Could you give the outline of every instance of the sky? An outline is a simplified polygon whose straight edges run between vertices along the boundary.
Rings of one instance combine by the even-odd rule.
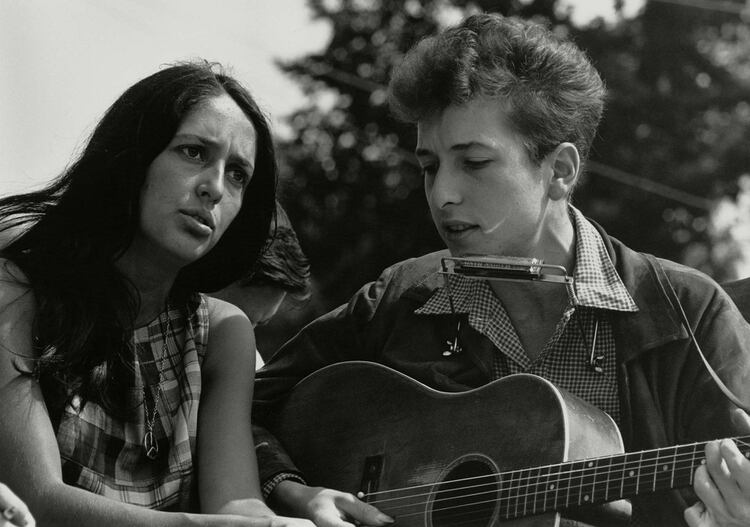
[[[36,189],[57,175],[74,157],[103,113],[120,94],[136,81],[175,61],[198,58],[220,62],[248,87],[270,118],[277,133],[284,135],[284,117],[305,104],[305,97],[294,82],[278,70],[274,60],[295,58],[324,49],[330,36],[330,29],[324,21],[312,21],[305,0],[223,0],[209,3],[202,0],[0,0],[0,196]],[[582,23],[595,16],[611,17],[614,0],[568,0],[574,9],[574,19]],[[643,0],[627,0],[626,14],[633,14],[641,7]]]

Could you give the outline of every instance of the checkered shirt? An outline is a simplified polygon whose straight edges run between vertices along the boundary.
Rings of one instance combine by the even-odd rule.
[[[633,312],[639,310],[616,272],[599,233],[584,217],[580,211],[571,206],[569,211],[576,233],[574,284],[572,297],[546,346],[534,361],[529,358],[502,303],[495,295],[487,282],[456,275],[448,275],[456,313],[468,314],[469,325],[490,340],[497,347],[493,365],[493,377],[497,379],[514,373],[531,373],[542,377],[585,400],[611,415],[618,424],[620,414],[616,375],[614,336],[608,314],[613,311]],[[416,315],[452,314],[447,288],[438,288],[426,303],[415,311]],[[595,345],[597,354],[603,356],[602,373],[595,372],[589,365],[595,326],[597,335]]]
[[[192,510],[193,506],[193,459],[195,454],[198,410],[201,388],[201,367],[205,353],[208,334],[208,312],[205,295],[195,295],[184,308],[173,308],[168,311],[171,329],[168,340],[166,359],[162,362],[164,343],[163,329],[166,325],[164,313],[151,323],[134,331],[133,344],[141,367],[135,368],[129,402],[136,410],[132,421],[117,420],[96,404],[89,401],[80,412],[80,399],[74,397],[65,409],[57,434],[65,482],[115,500],[154,509]],[[153,461],[144,455],[145,412],[152,416],[154,388],[159,378],[158,368],[162,363],[164,380],[153,432],[159,448],[158,457]],[[144,397],[144,383],[148,396]]]

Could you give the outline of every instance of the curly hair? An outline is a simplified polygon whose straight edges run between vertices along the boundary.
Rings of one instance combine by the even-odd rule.
[[[557,38],[551,31],[535,23],[494,14],[477,14],[469,17],[459,25],[422,40],[407,53],[402,63],[395,68],[389,86],[389,105],[396,117],[407,122],[416,122],[451,105],[461,105],[480,97],[496,100],[502,105],[511,124],[522,137],[529,157],[537,164],[562,142],[571,142],[576,146],[583,162],[587,157],[603,111],[605,92],[603,81],[583,51],[570,41]]]

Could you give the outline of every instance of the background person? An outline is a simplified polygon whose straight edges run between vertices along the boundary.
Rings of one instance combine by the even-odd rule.
[[[253,387],[254,341],[251,323],[236,307],[196,292],[221,288],[254,264],[265,243],[275,207],[276,162],[268,123],[248,91],[232,78],[206,62],[168,67],[134,84],[117,99],[98,124],[81,155],[61,177],[44,190],[0,199],[0,225],[18,232],[0,254],[0,404],[4,408],[0,442],[0,476],[24,499],[41,524],[80,526],[263,526],[307,523],[275,516],[261,500],[249,418]]]
[[[622,245],[569,203],[602,115],[605,88],[593,66],[575,45],[534,24],[494,15],[476,15],[435,37],[422,40],[395,69],[389,86],[391,107],[399,117],[418,126],[416,156],[423,172],[425,192],[433,220],[447,250],[407,260],[386,269],[376,281],[366,285],[346,304],[311,323],[276,354],[256,378],[257,419],[303,377],[327,365],[350,360],[381,362],[432,388],[450,393],[475,388],[507,375],[521,372],[537,374],[610,414],[621,429],[626,451],[635,451],[741,434],[750,426],[712,381],[672,307],[666,288],[673,286],[705,354],[733,393],[750,402],[750,329],[726,294],[706,275],[672,262],[653,260]],[[746,525],[750,523],[750,464],[731,441],[707,444],[705,465],[696,470],[693,487],[700,501],[688,492],[668,491],[634,498],[632,525]],[[361,505],[352,495],[304,485],[303,477],[284,459],[282,451],[271,444],[258,452],[265,489],[273,506],[313,520],[320,527],[344,526],[348,520],[363,520]],[[473,281],[460,276],[450,277],[450,294],[439,271],[442,257],[489,254],[530,258],[565,267],[575,280],[572,295],[559,285],[535,282]],[[586,520],[599,525],[615,525],[618,518],[603,510],[604,518]],[[443,353],[456,338],[462,351]],[[584,511],[565,511],[575,519]]]
[[[271,228],[270,241],[251,271],[241,278],[219,291],[212,293],[215,297],[235,305],[245,313],[254,327],[264,325],[273,318],[282,304],[290,298],[299,303],[307,301],[311,296],[310,269],[309,262],[300,245],[299,241],[288,217],[281,204],[277,203],[275,227]],[[256,369],[260,368],[271,354],[267,349],[264,353],[256,352]]]

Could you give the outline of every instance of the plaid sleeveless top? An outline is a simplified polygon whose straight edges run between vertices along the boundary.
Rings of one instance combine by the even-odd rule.
[[[80,399],[74,396],[63,412],[57,434],[62,463],[63,478],[66,483],[119,501],[154,509],[191,511],[196,509],[197,501],[193,482],[198,410],[201,391],[201,369],[208,337],[208,314],[207,301],[205,295],[195,294],[184,307],[172,307],[147,325],[136,329],[133,336],[134,363],[133,382],[129,383],[128,407],[136,408],[130,421],[119,420],[108,414],[97,404],[88,401],[80,410]],[[158,405],[152,433],[158,445],[158,453],[153,460],[146,456],[143,444],[147,426],[153,418],[154,399]],[[155,396],[161,383],[160,396]]]

